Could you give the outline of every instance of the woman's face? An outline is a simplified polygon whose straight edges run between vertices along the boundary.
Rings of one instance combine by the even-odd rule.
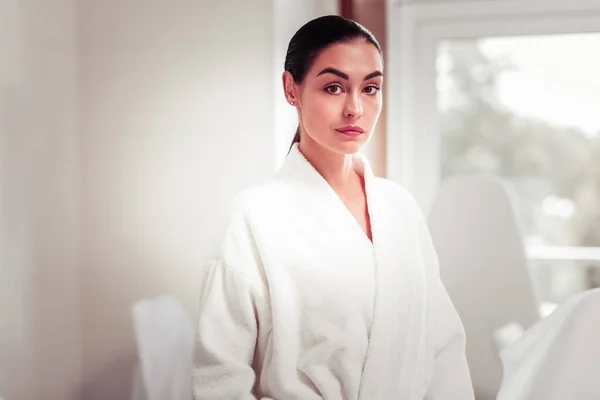
[[[294,88],[292,92],[286,91],[286,95],[292,93],[293,98],[287,97],[298,108],[300,125],[302,132],[302,141],[313,142],[333,152],[343,154],[352,154],[358,152],[370,139],[382,109],[382,95],[383,71],[382,58],[374,45],[362,40],[347,43],[335,44],[325,49],[315,60],[301,85],[294,85],[289,75],[290,85]]]

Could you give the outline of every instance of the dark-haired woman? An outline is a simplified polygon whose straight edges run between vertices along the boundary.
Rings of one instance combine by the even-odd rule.
[[[383,61],[380,47],[371,33],[355,22],[335,15],[312,19],[295,34],[289,44],[282,81],[286,100],[298,111],[299,126],[282,169],[267,182],[242,191],[233,202],[221,235],[204,266],[206,274],[200,301],[193,375],[195,399],[356,400],[470,400],[474,398],[465,353],[465,336],[462,325],[440,278],[436,256],[424,218],[410,194],[396,184],[373,175],[370,165],[360,151],[370,138],[382,109]]]

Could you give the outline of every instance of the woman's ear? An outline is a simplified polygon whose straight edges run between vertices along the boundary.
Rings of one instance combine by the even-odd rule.
[[[294,106],[298,104],[297,95],[297,86],[294,80],[292,75],[289,71],[285,71],[282,75],[282,82],[285,96],[288,103]]]

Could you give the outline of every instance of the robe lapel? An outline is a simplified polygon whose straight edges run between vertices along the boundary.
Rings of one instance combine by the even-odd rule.
[[[377,286],[369,347],[363,372],[359,395],[360,400],[390,399],[399,400],[419,399],[420,386],[418,382],[426,365],[417,365],[423,357],[418,356],[424,351],[424,302],[425,282],[416,233],[410,230],[415,226],[413,222],[414,215],[410,215],[402,204],[395,204],[389,187],[382,182],[377,182],[364,155],[357,155],[363,161],[366,189],[369,202],[372,232],[373,236]]]
[[[304,204],[311,208],[311,215],[320,216],[319,221],[330,227],[332,236],[338,238],[342,231],[348,243],[358,243],[372,254],[373,248],[372,243],[363,231],[359,224],[343,202],[329,184],[303,155],[299,150],[297,142],[292,148],[279,175],[301,184],[300,196],[304,196]],[[359,161],[365,160],[361,156]]]
[[[302,188],[298,192],[305,204],[311,207],[310,214],[316,216],[326,229],[343,241],[333,243],[360,243],[359,249],[352,249],[357,254],[375,260],[376,290],[369,344],[360,385],[359,400],[376,400],[380,399],[411,400],[419,398],[422,385],[415,384],[423,374],[423,369],[430,366],[419,364],[424,350],[424,295],[425,289],[422,265],[418,251],[418,239],[412,229],[415,225],[410,214],[403,209],[402,204],[396,204],[391,200],[389,187],[376,180],[366,157],[359,152],[355,157],[361,167],[364,176],[373,241],[369,240],[351,213],[327,182],[303,156],[296,143],[292,148],[280,173],[285,179],[291,179]],[[331,246],[330,242],[317,245]]]

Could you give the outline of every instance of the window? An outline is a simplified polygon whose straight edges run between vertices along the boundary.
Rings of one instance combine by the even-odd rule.
[[[499,176],[511,183],[517,195],[517,211],[532,269],[541,288],[544,301],[560,303],[577,291],[600,286],[600,111],[600,56],[598,52],[600,45],[600,4],[584,0],[535,2],[506,0],[502,2],[404,5],[400,2],[390,9],[390,46],[388,84],[389,100],[400,112],[388,114],[388,174],[412,191],[426,213],[436,191],[444,180],[454,175],[466,173],[481,173]]]
[[[517,195],[517,210],[526,245],[537,254],[530,254],[547,301],[561,302],[572,293],[599,285],[594,271],[600,266],[600,255],[588,251],[588,260],[575,257],[580,247],[587,246],[600,247],[600,86],[600,54],[600,34],[543,35],[449,40],[441,41],[437,47],[436,72],[437,104],[440,122],[440,176],[442,180],[457,174],[482,173],[501,177],[510,183]],[[559,259],[550,256],[558,245],[563,249]]]

